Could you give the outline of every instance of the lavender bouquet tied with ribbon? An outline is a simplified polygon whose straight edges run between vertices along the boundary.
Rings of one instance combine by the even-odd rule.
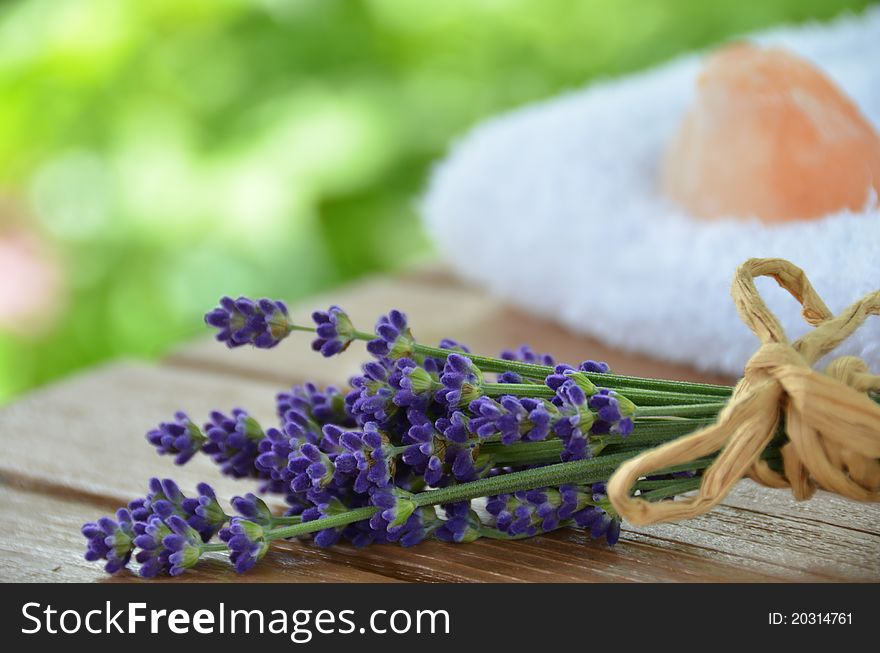
[[[564,528],[581,528],[612,546],[618,539],[622,522],[607,498],[605,484],[618,465],[645,450],[709,425],[732,393],[730,387],[614,375],[604,363],[587,360],[576,366],[559,363],[524,346],[495,358],[472,354],[466,346],[447,339],[433,347],[416,341],[404,313],[394,310],[380,317],[372,334],[359,330],[337,305],[312,315],[314,327],[295,323],[282,301],[224,297],[204,318],[229,348],[248,345],[269,350],[300,331],[312,334],[312,347],[326,358],[344,353],[354,341],[364,341],[371,358],[345,389],[305,384],[277,394],[277,424],[261,424],[243,409],[211,413],[201,426],[182,411],[149,432],[146,439],[159,451],[182,465],[198,454],[210,456],[223,474],[250,481],[261,496],[274,495],[287,504],[286,512],[273,511],[259,495],[247,491],[228,500],[234,514],[228,514],[209,485],[202,483],[187,497],[171,479],[150,479],[147,493],[114,514],[83,526],[88,560],[102,560],[111,574],[134,563],[142,576],[177,575],[197,564],[205,553],[224,552],[237,572],[246,572],[262,559],[273,541],[310,536],[319,547],[345,540],[359,547],[381,542],[412,546],[428,538],[462,544],[482,538],[517,540]],[[711,457],[664,469],[637,482],[634,492],[647,501],[668,501],[697,487]],[[778,447],[771,445],[764,454],[771,466],[779,465]]]

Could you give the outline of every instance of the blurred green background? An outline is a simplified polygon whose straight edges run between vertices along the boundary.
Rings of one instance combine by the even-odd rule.
[[[294,298],[369,272],[399,268],[431,254],[414,208],[431,166],[455,138],[481,117],[582,84],[593,77],[625,73],[747,31],[780,23],[829,18],[847,10],[860,11],[867,2],[842,0],[793,0],[758,2],[735,0],[594,1],[528,0],[30,0],[0,4],[0,401],[74,369],[121,354],[157,357],[175,343],[203,332],[201,316],[221,294],[256,294]]]

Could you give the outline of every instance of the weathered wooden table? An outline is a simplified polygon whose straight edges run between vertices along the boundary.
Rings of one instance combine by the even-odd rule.
[[[365,358],[357,345],[344,355],[325,360],[312,353],[306,343],[290,343],[270,352],[246,349],[231,351],[207,338],[175,352],[159,365],[130,361],[114,362],[41,389],[0,410],[0,524],[0,579],[7,581],[134,581],[136,576],[125,572],[109,579],[99,565],[84,561],[81,525],[143,494],[149,476],[174,477],[186,491],[205,479],[226,497],[248,490],[242,483],[219,477],[211,462],[199,456],[183,468],[154,453],[143,433],[181,408],[199,422],[214,408],[247,407],[258,419],[273,420],[275,392],[299,381],[343,384]],[[787,492],[766,490],[746,480],[712,514],[680,524],[624,529],[619,545],[612,549],[572,530],[517,542],[480,541],[462,546],[427,542],[410,549],[386,545],[357,550],[347,544],[324,550],[303,541],[280,544],[253,572],[238,578],[220,558],[205,561],[177,581],[465,581],[880,581],[880,506],[856,504],[822,492],[808,503],[796,503]],[[505,306],[430,269],[395,279],[370,279],[305,302],[293,310],[303,318],[313,309],[335,303],[345,306],[358,324],[371,324],[378,315],[395,306],[409,312],[416,336],[427,343],[449,336],[470,345],[474,351],[492,353],[527,342],[540,351],[552,351],[560,360],[605,359],[620,373],[714,382],[728,380],[610,350]]]

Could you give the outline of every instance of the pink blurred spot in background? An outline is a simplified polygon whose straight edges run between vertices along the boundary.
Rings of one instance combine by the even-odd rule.
[[[6,330],[25,337],[35,337],[49,330],[55,316],[59,313],[61,296],[61,271],[57,260],[46,245],[35,234],[29,233],[20,227],[0,228],[0,330]]]

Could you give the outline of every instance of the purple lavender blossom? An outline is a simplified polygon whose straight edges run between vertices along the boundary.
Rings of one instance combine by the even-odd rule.
[[[526,500],[534,507],[534,516],[536,520],[540,520],[540,528],[544,531],[550,531],[559,527],[560,522],[559,509],[562,505],[562,497],[560,491],[554,488],[539,488],[527,491],[524,494]]]
[[[174,462],[179,465],[185,464],[201,449],[206,441],[206,437],[184,412],[180,411],[174,414],[174,421],[160,423],[158,427],[150,431],[146,435],[147,440],[155,447],[160,455],[168,454],[175,456]]]
[[[376,357],[387,357],[394,359],[405,357],[412,355],[415,342],[407,323],[406,315],[398,310],[391,310],[388,314],[380,317],[375,328],[377,338],[367,343],[367,350]]]
[[[497,529],[512,536],[532,536],[538,534],[541,520],[536,514],[536,506],[528,500],[525,492],[518,492],[511,494],[504,494],[489,497],[486,506],[487,512],[495,518],[495,525]]]
[[[579,485],[567,484],[558,487],[559,499],[559,505],[557,508],[557,517],[561,520],[567,520],[572,518],[574,514],[588,506],[591,500],[591,494],[587,494]]]
[[[443,386],[435,395],[436,400],[453,408],[466,405],[481,396],[480,388],[482,381],[482,375],[480,371],[472,362],[470,358],[460,354],[449,354],[447,360],[439,379]]]
[[[454,340],[446,338],[443,338],[439,344],[439,348],[443,349],[456,351],[460,353],[466,354],[470,353],[470,349],[465,345]]]
[[[260,444],[265,437],[262,427],[242,409],[236,407],[229,416],[217,411],[212,411],[209,416],[210,420],[203,426],[208,440],[202,447],[202,451],[210,456],[220,466],[222,473],[238,478],[259,476],[255,463],[259,450]]]
[[[313,506],[303,511],[302,516],[302,522],[304,523],[339,514],[355,507],[366,505],[367,497],[354,498],[348,496],[345,503],[333,493],[328,491],[312,494]],[[375,538],[370,532],[369,524],[365,521],[341,527],[329,528],[318,531],[314,535],[314,543],[321,547],[333,546],[345,535],[358,546],[364,546],[373,542]]]
[[[478,514],[472,510],[469,500],[455,503],[442,505],[446,518],[436,530],[433,536],[442,541],[460,543],[472,542],[480,537],[481,523]]]
[[[591,503],[591,496],[574,485],[565,485],[558,488],[541,488],[490,497],[487,503],[487,511],[494,516],[497,529],[512,536],[529,536],[558,529],[566,520],[592,520],[594,507]]]
[[[555,366],[554,358],[549,353],[539,354],[532,349],[528,344],[523,344],[515,350],[504,350],[499,357],[505,360],[516,361],[531,364],[549,366]]]
[[[163,542],[165,537],[173,533],[163,519],[157,515],[152,515],[145,521],[134,522],[134,531],[136,535],[134,539],[134,545],[139,549],[135,555],[136,561],[140,564],[139,573],[142,577],[151,578],[169,570],[171,565],[169,558],[172,552],[165,547]]]
[[[426,483],[433,486],[438,486],[443,476],[443,463],[447,446],[436,430],[433,423],[422,413],[416,410],[410,410],[407,415],[411,426],[403,438],[403,444],[407,445],[402,455],[402,460],[423,476]]]
[[[553,390],[556,391],[562,386],[562,384],[569,380],[569,374],[577,370],[574,368],[566,364],[559,364],[554,368],[554,372],[545,378],[545,385],[546,385]]]
[[[130,511],[126,509],[119,509],[115,515],[115,520],[109,517],[103,517],[96,521],[83,524],[82,533],[87,538],[87,547],[84,558],[89,561],[106,560],[105,569],[110,574],[116,573],[127,565],[131,557],[134,546],[134,535],[132,517]]]
[[[312,349],[319,352],[327,358],[345,351],[354,339],[355,330],[349,317],[340,307],[333,305],[326,311],[316,311],[312,313],[312,318],[316,325],[316,333],[317,337],[312,343]]]
[[[222,296],[218,306],[205,315],[205,323],[218,329],[217,340],[225,343],[230,348],[250,344],[258,348],[272,348],[289,335],[291,326],[287,307],[283,302],[266,298],[255,300],[243,297],[236,299]]]
[[[392,526],[387,529],[387,539],[391,542],[396,542],[405,547],[411,547],[423,541],[432,535],[436,529],[442,525],[435,513],[433,507],[418,508],[409,516],[405,522],[397,526]]]
[[[452,476],[459,482],[467,482],[475,480],[486,472],[489,458],[485,456],[481,457],[477,456],[478,443],[473,441],[465,444],[449,443],[446,448],[445,463],[449,466]]]
[[[567,365],[562,364],[556,366],[554,373],[546,377],[545,384],[553,390],[557,390],[568,381],[575,383],[589,397],[597,391],[596,387],[586,374]]]
[[[398,406],[418,408],[424,410],[430,402],[435,392],[444,387],[439,381],[441,363],[437,359],[428,357],[421,366],[408,358],[397,359],[395,373],[389,377],[389,382],[395,391],[392,401]]]
[[[298,409],[292,408],[286,412],[283,430],[269,429],[259,448],[259,454],[255,462],[256,467],[271,478],[276,483],[291,487],[290,483],[299,472],[291,467],[292,460],[302,458],[301,450],[304,445],[314,445],[325,454],[336,454],[339,450],[334,433],[341,430],[337,425],[329,424],[321,425]],[[297,487],[306,487],[306,476],[297,480]],[[305,464],[299,461],[297,469]]]
[[[590,408],[596,412],[597,418],[590,429],[593,434],[615,434],[625,436],[629,435],[635,426],[632,417],[634,413],[634,406],[627,400],[613,391],[602,388],[589,398],[588,403]]]
[[[370,495],[370,504],[380,509],[370,519],[370,525],[373,530],[390,532],[394,528],[403,525],[417,508],[409,493],[399,489],[386,486],[371,489]]]
[[[620,523],[619,519],[612,518],[608,513],[601,508],[595,506],[591,506],[573,515],[575,523],[578,527],[589,530],[592,539],[598,539],[604,536],[609,545],[613,545],[618,541],[620,532]]]
[[[231,502],[235,510],[244,518],[265,527],[270,527],[273,522],[273,516],[270,510],[264,501],[252,493],[248,493],[243,496],[236,496],[232,498]]]
[[[269,546],[264,537],[264,530],[259,524],[240,518],[234,518],[230,526],[220,531],[220,539],[226,543],[230,552],[229,558],[237,573],[244,573],[253,567],[268,551]]]
[[[336,386],[328,386],[321,391],[314,383],[307,383],[294,386],[288,391],[279,393],[276,398],[277,414],[281,419],[285,420],[289,411],[293,410],[305,417],[312,420],[319,426],[330,423],[334,423],[343,426],[354,426],[351,418],[345,413],[344,396]]]
[[[590,360],[586,360],[580,364],[577,369],[567,364],[562,364],[556,365],[552,374],[546,377],[545,382],[551,389],[556,390],[567,380],[574,379],[579,382],[588,394],[592,394],[591,386],[592,382],[583,374],[579,374],[579,372],[593,373],[606,373],[610,371],[610,367],[607,363]]]
[[[417,508],[409,493],[397,488],[385,487],[371,490],[370,503],[380,509],[368,521],[373,538],[377,541],[395,542],[405,547],[413,546],[430,536],[441,523],[436,517],[433,507]]]
[[[222,508],[217,500],[214,490],[207,483],[199,483],[197,486],[198,496],[195,498],[198,504],[194,509],[194,513],[201,521],[197,524],[210,531],[212,535],[227,523],[230,518]]]
[[[132,501],[129,506],[134,522],[147,522],[153,516],[157,516],[161,519],[166,519],[173,515],[179,516],[202,535],[203,541],[207,542],[216,533],[217,525],[209,523],[197,513],[201,503],[201,495],[213,495],[213,490],[205,484],[200,485],[200,497],[186,497],[172,479],[164,479],[152,478],[149,482],[149,492],[146,497]]]
[[[288,467],[290,454],[295,450],[290,436],[275,428],[271,428],[266,431],[266,437],[259,443],[259,454],[255,460],[255,467],[274,481],[288,485],[292,476]]]
[[[548,408],[542,400],[525,397],[503,396],[496,400],[489,397],[481,397],[471,402],[469,407],[474,416],[470,421],[470,428],[478,437],[485,438],[500,432],[502,444],[508,445],[521,440],[532,441],[545,440],[550,431],[552,416]]]
[[[162,545],[168,553],[168,561],[169,565],[168,572],[171,576],[175,576],[194,566],[198,562],[202,551],[200,534],[179,517],[174,515],[164,521],[172,532],[162,539]]]
[[[467,443],[471,436],[470,418],[466,414],[461,411],[454,411],[447,417],[438,418],[435,424],[436,429],[442,434],[444,438],[452,442],[461,443]]]
[[[385,423],[398,408],[393,402],[395,392],[389,380],[397,370],[392,370],[393,362],[387,359],[365,363],[362,367],[363,375],[354,377],[349,381],[352,389],[346,396],[345,401],[347,412],[354,417],[359,424],[364,424],[371,421]]]
[[[295,447],[307,442],[314,444],[319,444],[323,438],[323,425],[319,422],[300,410],[294,409],[287,411],[283,418],[283,431],[291,440],[291,446]]]
[[[608,544],[613,546],[619,539],[621,523],[619,517],[610,512],[610,507],[607,497],[606,483],[594,483],[591,487],[591,504],[573,515],[576,526],[589,530],[592,539],[598,539],[604,536]]]
[[[594,417],[587,403],[587,396],[584,391],[575,381],[568,379],[556,391],[561,416],[554,422],[553,429],[557,436],[563,441],[564,447],[561,457],[563,461],[577,460],[591,457],[589,436]]]
[[[555,364],[554,358],[549,354],[539,354],[532,349],[529,345],[524,344],[515,350],[506,350],[501,353],[500,359],[537,365],[554,366]],[[523,383],[522,377],[517,373],[508,371],[499,375],[498,380],[499,383]]]
[[[334,460],[338,455],[347,452],[346,448],[341,443],[342,436],[346,433],[351,431],[351,429],[343,428],[335,424],[325,424],[321,430],[321,438],[318,445],[321,450]]]
[[[365,493],[374,488],[384,487],[390,483],[393,472],[392,460],[387,451],[387,437],[380,432],[377,423],[369,422],[364,425],[362,432],[350,431],[344,432],[340,437],[340,443],[345,450],[335,458],[336,468],[342,474],[355,476],[353,488],[357,493]]]
[[[333,479],[336,472],[336,468],[328,455],[321,451],[317,445],[306,443],[291,453],[288,467],[292,474],[290,485],[292,491],[297,493],[304,492],[311,488],[319,489],[327,486]]]

